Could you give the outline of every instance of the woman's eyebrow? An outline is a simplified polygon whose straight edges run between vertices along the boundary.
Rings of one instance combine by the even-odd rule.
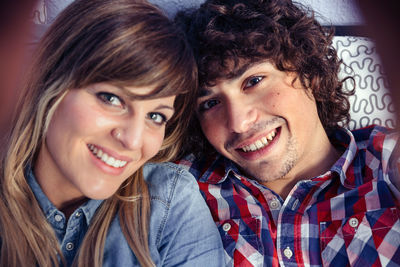
[[[123,86],[114,85],[114,87],[121,91],[128,99],[132,101],[135,100],[140,100],[153,99],[158,97],[151,97],[152,92],[145,94],[136,94],[131,92],[130,90]]]
[[[169,109],[173,111],[175,111],[174,107],[167,105],[160,105],[155,108],[156,110],[163,109]]]

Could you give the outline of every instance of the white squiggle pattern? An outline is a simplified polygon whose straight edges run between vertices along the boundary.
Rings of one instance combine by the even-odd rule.
[[[75,0],[38,0],[36,7],[33,13],[33,19],[34,23],[39,24],[49,24],[54,21],[55,17],[68,5]],[[205,0],[150,0],[148,1],[160,7],[165,13],[168,17],[173,18],[177,11],[181,9],[187,8],[198,7]]]
[[[376,51],[375,44],[369,39],[364,37],[342,36],[335,36],[333,40],[333,45],[337,50],[338,56],[343,60],[344,64],[342,64],[339,76],[342,78],[348,76],[353,76],[355,81],[355,95],[350,97],[351,108],[350,112],[351,120],[348,128],[351,130],[367,126],[373,124],[377,124],[391,128],[395,127],[395,114],[394,107],[388,88],[387,82],[382,65]],[[344,86],[347,90],[353,88],[353,81],[347,80]]]
[[[31,20],[36,24],[46,24],[47,12],[47,10],[45,4],[43,0],[38,0],[36,6],[34,9],[31,15]]]
[[[51,24],[54,20],[57,15],[68,5],[74,1],[75,0],[38,0],[35,9],[34,8],[32,19],[35,24]]]

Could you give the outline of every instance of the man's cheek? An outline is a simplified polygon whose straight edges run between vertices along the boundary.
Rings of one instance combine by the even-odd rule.
[[[201,127],[204,134],[211,144],[215,146],[216,139],[218,139],[218,125],[214,125],[216,127],[213,127],[213,124],[208,121],[203,121],[205,120],[201,121]]]

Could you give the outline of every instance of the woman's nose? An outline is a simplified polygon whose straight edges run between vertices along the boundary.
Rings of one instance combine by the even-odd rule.
[[[143,143],[143,139],[145,127],[145,117],[138,114],[134,114],[129,120],[125,120],[124,123],[121,123],[121,126],[113,130],[113,136],[126,148],[130,150],[136,150],[141,148]]]

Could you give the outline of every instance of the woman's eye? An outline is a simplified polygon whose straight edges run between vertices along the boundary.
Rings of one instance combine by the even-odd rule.
[[[264,77],[260,76],[255,76],[257,77],[251,77],[251,78],[246,81],[248,82],[246,82],[244,87],[245,89],[248,88],[252,87],[258,84]]]
[[[148,115],[149,119],[153,121],[154,123],[158,125],[162,125],[166,123],[167,122],[167,118],[163,114],[157,113],[149,113]]]
[[[210,99],[212,100],[207,100],[203,102],[199,105],[199,111],[202,112],[206,111],[210,109],[220,103],[219,101],[215,99]]]
[[[111,93],[103,92],[99,92],[101,93],[97,93],[97,96],[100,100],[109,105],[120,107],[123,107],[124,105],[123,101],[117,96]]]

